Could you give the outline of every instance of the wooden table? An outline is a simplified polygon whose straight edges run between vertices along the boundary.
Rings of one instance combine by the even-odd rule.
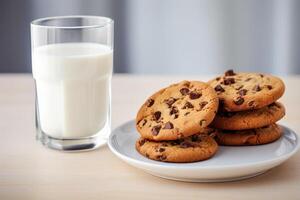
[[[86,200],[95,199],[186,199],[203,199],[207,200],[214,199],[220,200],[251,199],[262,199],[283,200],[300,199],[300,153],[298,153],[287,162],[276,168],[258,177],[242,181],[222,183],[186,183],[161,179],[145,173],[126,164],[111,153],[107,146],[102,147],[94,151],[78,153],[64,153],[45,148],[35,140],[34,109],[34,87],[31,75],[20,74],[16,75],[5,74],[0,76],[0,200],[18,199],[27,200],[39,200],[58,199],[73,200],[82,199]],[[154,91],[175,81],[186,79],[206,80],[211,77],[203,77],[199,76],[189,77],[119,75],[114,75],[112,86],[113,95],[112,106],[112,124],[113,128],[133,118],[140,104]],[[287,110],[287,116],[281,121],[300,133],[300,76],[292,76],[284,78],[287,87],[285,95],[281,100],[285,105]]]

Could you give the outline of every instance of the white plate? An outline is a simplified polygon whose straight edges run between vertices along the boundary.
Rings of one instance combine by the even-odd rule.
[[[270,144],[256,146],[228,147],[220,146],[219,150],[213,158],[205,161],[190,163],[167,163],[151,160],[139,154],[135,149],[135,141],[138,139],[139,135],[136,130],[134,121],[130,121],[115,129],[110,135],[108,143],[109,147],[114,154],[132,166],[139,168],[153,175],[174,180],[194,182],[218,182],[239,180],[256,176],[263,173],[272,168],[282,163],[292,156],[299,148],[299,140],[296,133],[283,125],[284,135],[278,140]]]

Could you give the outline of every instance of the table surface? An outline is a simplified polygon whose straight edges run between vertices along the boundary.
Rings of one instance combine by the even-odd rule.
[[[45,148],[35,140],[34,107],[34,83],[30,74],[1,74],[0,79],[0,200],[20,199],[27,200],[70,199],[74,200],[81,199],[158,199],[214,199],[223,200],[228,199],[232,200],[239,199],[300,199],[300,156],[299,152],[285,163],[260,176],[242,181],[222,183],[189,183],[167,180],[155,177],[128,165],[111,153],[106,145],[94,151],[77,153],[65,153]],[[172,83],[183,79],[208,80],[208,76],[158,76],[114,75],[112,82],[112,128],[134,118],[138,108],[149,95],[158,89]],[[286,124],[300,134],[300,109],[299,105],[300,99],[300,76],[283,77],[286,84],[286,92],[281,101],[286,105],[287,115],[281,122]]]

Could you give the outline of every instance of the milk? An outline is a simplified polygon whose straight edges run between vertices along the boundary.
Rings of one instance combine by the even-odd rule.
[[[41,130],[49,136],[61,139],[68,139],[84,137],[88,137],[96,134],[104,128],[109,125],[110,99],[110,82],[112,73],[113,59],[113,52],[110,47],[103,45],[91,43],[63,43],[61,44],[52,44],[34,48],[32,55],[32,66],[33,76],[36,82],[38,117]]]

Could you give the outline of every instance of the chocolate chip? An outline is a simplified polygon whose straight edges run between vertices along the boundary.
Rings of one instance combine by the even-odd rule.
[[[189,89],[187,88],[181,88],[180,91],[181,94],[185,96],[186,95],[189,93]]]
[[[209,103],[206,101],[204,101],[199,104],[200,106],[200,110],[201,110]]]
[[[176,114],[174,115],[174,119],[176,119],[180,116],[177,114]]]
[[[173,129],[174,127],[172,123],[171,122],[167,122],[163,128],[164,129]]]
[[[190,99],[197,99],[201,97],[203,95],[201,93],[195,92],[191,92],[189,95]]]
[[[224,88],[220,85],[217,85],[214,89],[216,90],[214,91],[221,92],[225,92]]]
[[[179,112],[177,108],[178,107],[172,106],[169,114],[171,115],[176,114]]]
[[[184,106],[183,105],[182,109],[193,108],[194,108],[193,104],[189,103],[191,102],[186,102]]]
[[[158,151],[160,152],[164,152],[165,150],[165,148],[159,148]]]
[[[218,77],[217,76],[216,81],[218,81],[222,78]]]
[[[259,74],[262,79],[264,76],[263,74]]]
[[[141,139],[139,142],[140,147],[141,146],[145,144],[146,140],[147,139]]]
[[[259,85],[255,85],[253,88],[253,90],[259,92],[257,91],[261,91],[261,87]]]
[[[233,78],[227,78],[223,80],[225,81],[221,82],[225,85],[230,85],[235,83],[235,79]]]
[[[158,121],[159,120],[161,116],[161,112],[160,111],[156,111],[153,115],[153,119],[156,121]]]
[[[187,112],[183,115],[186,116],[191,113],[189,112]]]
[[[237,86],[236,90],[239,90],[243,88],[243,85],[242,85],[238,87]]]
[[[253,101],[251,101],[247,104],[251,107],[253,106],[255,102]]]
[[[167,158],[165,155],[158,155],[156,158],[159,160],[163,161],[164,160]]]
[[[185,142],[180,143],[180,147],[182,148],[186,148],[193,147],[195,146],[191,143],[187,141],[183,141]]]
[[[143,126],[147,123],[147,119],[144,119],[142,126]]]
[[[242,105],[244,102],[244,98],[243,98],[239,96],[239,98],[238,96],[236,100],[234,100],[234,103],[237,105]]]
[[[185,83],[183,85],[187,87],[190,87],[190,82],[189,81],[185,81]]]
[[[242,95],[240,96],[245,96],[246,95],[248,90],[246,89],[242,89],[238,91],[237,94]]]
[[[237,74],[235,73],[234,72],[231,68],[229,71],[228,69],[225,73],[225,76],[233,76]]]
[[[250,77],[245,80],[247,82],[253,79]]]
[[[147,153],[144,155],[148,158],[149,158],[149,154]]]
[[[142,120],[143,119],[139,120],[136,124],[137,125],[139,125]]]
[[[205,125],[206,124],[206,120],[204,119],[202,119],[202,121],[201,119],[199,123],[201,127]]]
[[[147,107],[151,107],[154,103],[154,100],[152,99],[148,99],[146,103]]]
[[[152,135],[157,136],[158,135],[161,128],[161,125],[157,125],[153,127],[151,131],[152,133]]]
[[[163,102],[167,104],[169,108],[178,100],[172,97],[168,99],[163,100],[165,101]]]
[[[273,87],[271,85],[267,85],[267,87],[270,91]]]

